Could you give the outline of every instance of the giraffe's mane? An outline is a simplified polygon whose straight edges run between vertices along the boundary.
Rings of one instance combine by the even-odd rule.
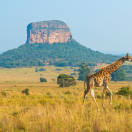
[[[117,64],[124,58],[122,56],[121,58],[111,64],[108,65],[100,69],[101,70],[105,70],[107,68]]]
[[[104,73],[102,72],[107,72],[107,69],[111,68],[113,65],[117,65],[123,58],[122,56],[121,58],[111,64],[108,65],[102,68],[97,72],[93,74],[88,75],[87,78],[93,77],[97,75]]]

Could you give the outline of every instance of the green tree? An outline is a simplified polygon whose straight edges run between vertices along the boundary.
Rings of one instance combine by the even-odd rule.
[[[111,75],[113,81],[121,81],[125,80],[126,75],[124,70],[121,66],[120,68],[113,72]]]
[[[60,74],[57,78],[57,84],[59,84],[59,87],[68,87],[74,85],[76,85],[76,82],[74,77],[70,75],[62,74]]]
[[[85,80],[85,79],[90,73],[90,69],[88,65],[84,63],[83,62],[80,66],[79,71],[79,75],[78,80]]]

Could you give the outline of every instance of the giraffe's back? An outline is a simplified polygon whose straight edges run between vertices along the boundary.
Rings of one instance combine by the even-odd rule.
[[[94,80],[94,86],[98,87],[103,86],[108,83],[110,82],[111,77],[109,73],[106,71],[102,70],[98,72],[89,76],[88,76],[87,80]]]

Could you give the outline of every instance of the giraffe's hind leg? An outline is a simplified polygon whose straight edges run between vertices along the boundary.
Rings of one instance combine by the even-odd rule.
[[[112,92],[108,86],[106,86],[106,88],[110,93],[110,104],[112,104]]]
[[[87,87],[86,88],[84,91],[84,95],[83,102],[84,103],[85,98],[91,87],[90,88],[89,81],[85,81],[84,84],[84,89],[85,87],[85,83]]]
[[[85,89],[84,93],[83,104],[85,99],[85,98],[88,92],[88,89]]]

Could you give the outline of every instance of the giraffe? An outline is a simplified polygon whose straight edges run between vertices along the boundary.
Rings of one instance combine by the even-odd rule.
[[[127,55],[120,58],[120,59],[113,63],[103,68],[99,71],[91,75],[90,75],[87,77],[86,78],[84,82],[84,88],[86,83],[86,89],[84,91],[84,96],[83,103],[84,101],[86,96],[89,91],[90,91],[92,97],[98,109],[99,109],[98,105],[95,98],[94,87],[99,87],[103,86],[102,100],[102,104],[104,108],[104,98],[106,91],[109,91],[110,93],[110,104],[112,104],[112,92],[108,86],[110,82],[111,78],[111,74],[116,70],[126,61],[132,61],[132,59],[130,55],[128,53]]]

